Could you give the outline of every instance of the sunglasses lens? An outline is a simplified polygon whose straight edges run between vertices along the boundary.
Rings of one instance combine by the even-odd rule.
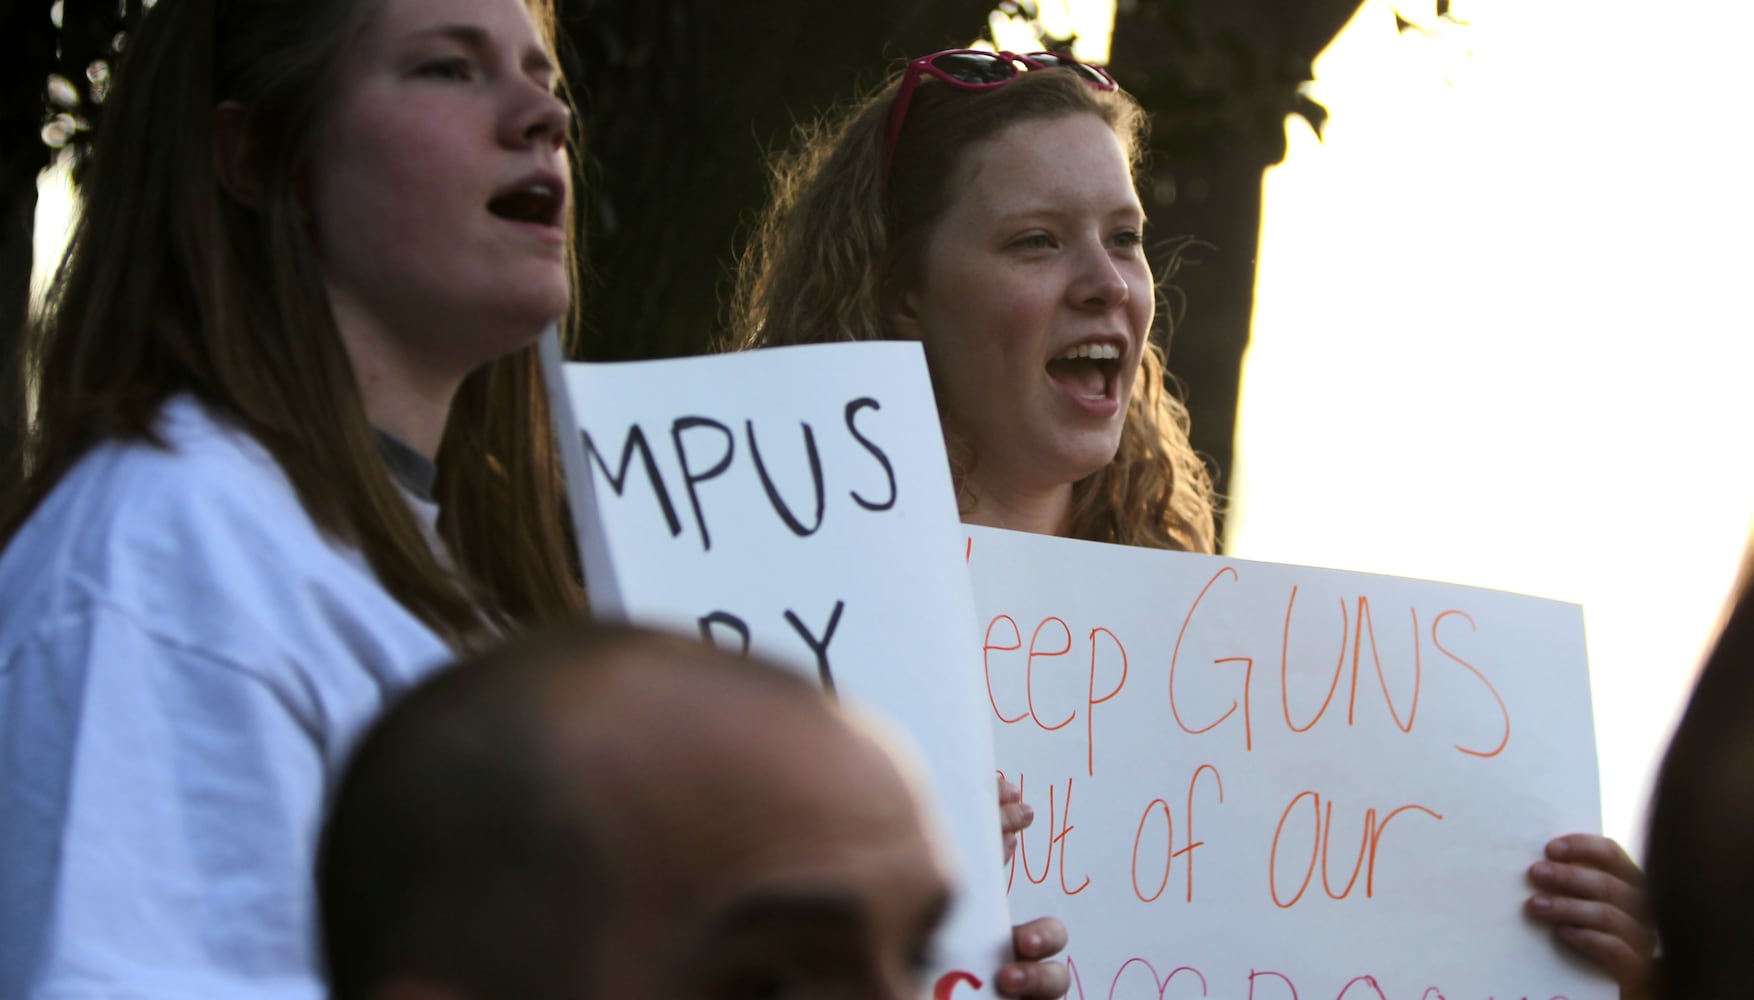
[[[1012,63],[996,54],[967,52],[942,54],[931,62],[933,68],[963,83],[980,85],[1001,83],[1017,75],[1017,69]]]
[[[1050,52],[1038,52],[1029,54],[1026,58],[1037,65],[1046,68],[1066,68],[1075,72],[1087,82],[1100,88],[1111,88],[1116,84],[1103,70],[1080,62],[1070,57]]]

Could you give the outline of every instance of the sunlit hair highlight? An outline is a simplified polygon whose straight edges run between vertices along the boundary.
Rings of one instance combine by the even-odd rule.
[[[801,128],[793,150],[775,160],[772,197],[740,262],[727,346],[740,349],[783,344],[898,339],[887,322],[894,296],[918,277],[907,272],[952,197],[957,168],[969,148],[1017,122],[1080,114],[1096,114],[1120,139],[1137,176],[1149,120],[1129,94],[1089,87],[1068,69],[1028,71],[1002,87],[972,93],[927,79],[915,91],[887,180],[882,175],[888,109],[901,80],[900,71],[866,99]],[[1074,538],[1208,553],[1215,548],[1214,501],[1208,471],[1188,442],[1186,408],[1167,388],[1163,349],[1155,336],[1147,343],[1116,456],[1109,464],[1074,485],[1069,533]],[[966,474],[979,459],[967,441],[950,440],[950,454],[965,514],[980,500],[969,493]]]
[[[466,379],[454,402],[439,453],[436,493],[453,568],[433,552],[382,459],[330,308],[300,189],[323,117],[332,102],[339,59],[381,5],[370,0],[160,0],[128,41],[82,190],[83,210],[52,287],[45,317],[29,334],[26,367],[37,388],[24,482],[7,497],[0,538],[9,538],[82,455],[107,439],[158,442],[152,421],[168,397],[187,392],[242,426],[278,460],[314,522],[330,537],[358,547],[385,588],[418,617],[459,647],[513,625],[574,614],[584,603],[569,555],[556,447],[533,345],[489,364]],[[223,189],[215,167],[215,108],[228,100],[247,108],[246,204]],[[528,6],[545,40],[555,42],[552,0],[530,0]]]

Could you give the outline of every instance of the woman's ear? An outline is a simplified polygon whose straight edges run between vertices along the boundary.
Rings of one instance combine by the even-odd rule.
[[[923,332],[919,317],[917,292],[909,285],[893,278],[887,282],[883,295],[883,309],[886,325],[894,339],[923,341]]]
[[[245,207],[253,209],[257,207],[260,194],[254,160],[254,152],[249,131],[250,109],[236,100],[227,100],[216,106],[213,116],[213,142],[214,169],[220,185],[233,198]]]

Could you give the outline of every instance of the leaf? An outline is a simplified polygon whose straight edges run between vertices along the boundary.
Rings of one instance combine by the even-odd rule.
[[[1308,123],[1320,142],[1323,138],[1323,131],[1330,114],[1324,105],[1305,94],[1299,92],[1293,104],[1293,112]]]

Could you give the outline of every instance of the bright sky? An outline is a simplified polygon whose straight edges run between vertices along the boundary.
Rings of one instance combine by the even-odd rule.
[[[1050,36],[1056,38],[1075,37],[1070,53],[1081,60],[1099,63],[1108,63],[1117,0],[1038,0],[1038,16],[1041,28]],[[1027,53],[1041,49],[1032,26],[1022,18],[1008,18],[995,11],[988,20],[998,49]]]
[[[1268,174],[1253,339],[1245,378],[1229,549],[1237,556],[1429,577],[1570,600],[1585,606],[1607,833],[1637,849],[1649,779],[1728,588],[1754,513],[1747,386],[1754,367],[1744,289],[1754,256],[1745,244],[1754,216],[1747,180],[1744,51],[1754,17],[1744,5],[1678,0],[1659,8],[1622,0],[1456,0],[1453,13],[1469,25],[1443,27],[1436,36],[1397,34],[1391,4],[1370,0],[1317,63],[1313,94],[1333,112],[1323,142],[1293,120],[1287,161]]]
[[[46,293],[49,280],[70,235],[76,204],[71,183],[71,174],[63,158],[58,157],[56,163],[38,177],[38,201],[33,238],[33,263],[31,289],[33,303],[39,303]]]

